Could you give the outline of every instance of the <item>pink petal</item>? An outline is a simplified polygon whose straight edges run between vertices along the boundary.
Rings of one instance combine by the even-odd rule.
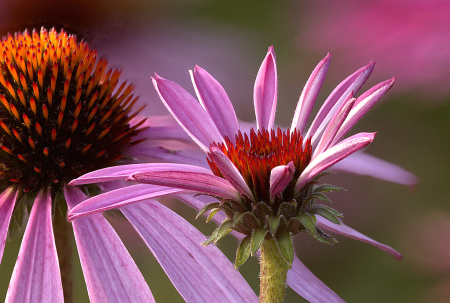
[[[178,170],[181,171],[187,171],[203,173],[212,175],[212,173],[209,169],[197,166],[182,164],[154,163],[148,164],[136,164],[116,166],[98,170],[88,173],[80,177],[69,182],[69,185],[78,185],[120,180],[125,180],[132,175],[136,173],[142,172],[161,171],[165,171],[169,170],[174,171]]]
[[[399,166],[362,152],[357,152],[335,164],[332,169],[334,169],[349,172],[361,175],[366,175],[391,182],[412,186],[417,185],[418,178],[413,174]]]
[[[347,157],[358,150],[366,146],[372,142],[376,133],[360,133],[348,138],[324,152],[318,155],[310,162],[306,168],[302,173],[296,183],[295,188],[295,193],[298,193],[303,185],[310,181],[315,176],[329,167],[341,160]]]
[[[137,185],[129,186],[110,191],[93,197],[84,201],[81,203],[73,207],[68,214],[68,220],[71,221],[80,217],[97,213],[116,208],[140,201],[152,198],[168,195],[175,193],[184,192],[184,190],[174,188],[143,184],[139,184]]]
[[[315,142],[320,138],[319,142],[313,153],[313,159],[317,155],[326,150],[330,145],[339,129],[344,122],[346,118],[353,106],[356,100],[351,93],[343,103],[342,103],[340,107],[335,113],[331,119],[327,127],[321,136],[317,136],[319,133],[314,134],[312,141],[312,145],[315,146]]]
[[[170,171],[163,171],[161,172],[154,172],[134,174],[129,180],[141,183],[152,184],[171,187],[222,197],[239,201],[240,199],[240,193],[234,188],[230,182],[225,179],[209,174],[192,172]]]
[[[326,76],[331,60],[331,54],[327,54],[327,56],[319,62],[319,64],[315,67],[304,88],[298,101],[291,127],[292,132],[296,127],[302,134],[310,114],[318,95]]]
[[[375,104],[392,86],[395,82],[395,78],[391,79],[383,82],[373,87],[360,96],[355,103],[354,107],[352,109],[333,140],[333,145],[337,142],[362,118]]]
[[[257,128],[269,130],[273,128],[274,121],[277,102],[277,78],[276,61],[273,46],[270,46],[259,70],[255,81],[254,92],[254,98],[255,112],[257,123]]]
[[[311,137],[317,132],[321,133],[334,113],[340,105],[345,99],[352,91],[356,94],[368,78],[372,72],[375,64],[371,62],[348,77],[337,86],[323,104],[320,109],[309,129],[307,133],[306,137]]]
[[[151,292],[145,280],[128,251],[115,231],[103,216],[99,214],[95,214],[87,217],[72,221],[75,238],[86,283],[90,300],[92,302],[155,302]],[[73,187],[64,187],[64,194],[70,209],[87,198],[79,188]]]
[[[130,147],[126,149],[126,154],[134,158],[139,158],[139,160],[145,159],[151,162],[164,162],[183,163],[192,165],[203,166],[207,166],[205,154],[201,149],[189,150],[172,150],[165,148],[161,146],[150,146],[144,143],[137,144]]]
[[[318,226],[329,231],[360,241],[370,244],[391,255],[398,261],[402,259],[402,254],[401,254],[392,248],[384,244],[378,242],[368,237],[346,225],[342,223],[339,225],[331,222],[324,218],[320,216],[316,216]]]
[[[165,79],[157,75],[152,79],[155,88],[166,107],[178,122],[192,138],[203,150],[208,151],[210,145],[214,142],[222,142],[223,139],[214,122],[206,111],[202,107],[189,93],[176,83]]]
[[[207,238],[180,216],[156,201],[151,200],[120,209],[142,237],[178,291],[186,302],[258,302],[257,297],[244,279],[231,263],[216,246],[212,245],[205,247],[200,244]]]
[[[12,213],[16,203],[18,196],[19,191],[17,190],[17,186],[10,186],[4,190],[0,195],[0,264],[1,262],[4,250],[6,239]]]
[[[223,152],[218,148],[212,145],[210,149],[211,153],[211,156],[223,175],[239,193],[246,196],[254,201],[255,201],[254,197],[250,189],[242,176],[235,166]]]
[[[63,302],[63,293],[58,260],[52,226],[52,202],[49,190],[41,190],[35,200],[30,215],[30,219],[27,225],[18,256],[8,289],[5,302],[28,302],[32,303],[41,302],[45,303],[50,302]]]
[[[292,161],[286,165],[282,165],[275,167],[271,170],[270,179],[270,199],[273,200],[276,195],[282,193],[291,180],[295,172],[295,168]]]
[[[291,288],[308,301],[314,303],[346,303],[340,297],[329,288],[312,273],[297,257],[295,257],[291,268],[287,274],[287,283]]]
[[[199,100],[201,104],[209,114],[217,127],[222,136],[228,136],[229,139],[233,141],[239,129],[239,127],[235,111],[229,98],[225,91],[218,81],[211,76],[208,72],[198,66],[195,66],[194,72],[191,71],[191,78]]]
[[[183,128],[178,124],[171,124],[173,125],[156,126],[146,129],[139,133],[137,137],[133,137],[134,140],[138,139],[145,138],[150,141],[157,140],[178,140],[182,141],[193,142],[189,136]],[[178,123],[175,120],[174,123]]]

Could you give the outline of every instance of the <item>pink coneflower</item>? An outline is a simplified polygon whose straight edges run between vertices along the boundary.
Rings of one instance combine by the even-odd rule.
[[[23,225],[24,216],[29,212],[29,218],[6,297],[6,302],[56,302],[71,301],[71,239],[73,230],[90,300],[94,302],[154,302],[152,293],[135,263],[115,231],[102,215],[95,215],[69,224],[66,220],[66,212],[84,200],[95,187],[67,187],[69,181],[89,171],[112,165],[122,158],[121,163],[133,163],[136,155],[171,160],[191,160],[158,145],[162,142],[183,139],[183,130],[165,119],[136,119],[137,112],[131,110],[138,98],[132,95],[133,85],[119,82],[120,70],[107,69],[107,60],[97,58],[97,53],[84,42],[78,43],[75,36],[43,29],[39,32],[25,32],[3,37],[0,48],[0,178],[0,261],[3,254],[6,238]],[[176,288],[187,301],[202,300],[213,302],[219,297],[231,301],[239,301],[243,298],[256,299],[252,290],[223,254],[216,248],[207,253],[198,243],[206,238],[183,219],[156,201],[148,201],[122,210],[157,258]],[[146,147],[147,153],[136,147],[141,144]],[[141,186],[141,192],[149,191]],[[116,183],[115,188],[124,186]]]
[[[306,232],[320,241],[331,244],[336,242],[334,238],[326,234],[322,229],[328,230],[372,244],[400,259],[401,255],[396,251],[361,234],[340,222],[340,213],[330,207],[316,203],[317,200],[329,201],[324,193],[342,189],[328,184],[319,184],[319,180],[331,166],[371,143],[375,133],[361,133],[342,139],[352,127],[394,84],[394,79],[387,80],[370,89],[357,98],[353,97],[373,71],[372,63],[360,69],[339,84],[322,106],[308,130],[306,124],[328,69],[331,57],[327,55],[316,67],[301,94],[290,130],[274,129],[274,122],[277,98],[277,80],[275,54],[271,46],[256,77],[254,96],[257,130],[251,129],[248,134],[241,131],[232,105],[222,86],[203,69],[197,66],[191,74],[194,86],[201,104],[176,83],[163,79],[157,75],[152,81],[163,103],[192,138],[206,153],[210,169],[197,166],[178,164],[150,164],[113,167],[87,174],[71,182],[72,185],[125,179],[150,184],[147,189],[152,189],[154,197],[173,193],[174,188],[190,193],[203,194],[215,197],[218,201],[206,205],[199,200],[181,192],[175,193],[178,198],[194,208],[202,209],[200,214],[210,211],[209,217],[224,219],[205,244],[216,242],[229,232],[239,233],[238,237],[242,239],[236,257],[236,266],[240,266],[252,254],[261,252],[261,288],[260,301],[265,302],[282,302],[285,282],[306,299],[316,302],[342,302],[340,298],[312,274],[295,256],[291,237],[298,232]],[[74,207],[69,214],[69,220],[117,207],[121,207],[147,198],[139,193],[125,193],[122,189],[95,197]],[[415,177],[392,164],[390,168],[395,175],[395,181],[408,184]],[[369,157],[364,165],[364,174],[368,173],[373,159]],[[278,277],[275,282],[268,279],[272,276]]]

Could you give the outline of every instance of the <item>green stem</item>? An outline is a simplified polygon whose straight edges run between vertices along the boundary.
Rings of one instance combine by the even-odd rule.
[[[264,240],[260,248],[260,303],[282,303],[284,300],[285,288],[289,266],[283,258],[275,240],[271,239],[269,240]]]
[[[58,255],[63,289],[64,297],[64,302],[69,303],[73,301],[73,292],[72,269],[72,246],[73,236],[71,223],[67,222],[64,211],[64,215],[60,212],[56,211],[54,218],[54,232],[57,251]]]

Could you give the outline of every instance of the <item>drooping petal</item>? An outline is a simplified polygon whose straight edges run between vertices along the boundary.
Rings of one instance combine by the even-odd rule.
[[[155,161],[163,162],[182,163],[193,165],[202,166],[207,166],[207,164],[204,152],[198,148],[194,150],[193,149],[185,150],[172,150],[165,148],[161,146],[150,146],[144,143],[137,144],[127,148],[126,153],[128,155],[135,158],[149,160],[150,162]]]
[[[402,254],[401,254],[389,246],[378,242],[370,238],[348,226],[342,223],[340,225],[333,223],[326,219],[320,216],[316,216],[318,226],[329,231],[342,235],[346,237],[370,244],[391,255],[397,260],[402,260]]]
[[[0,195],[0,264],[2,259],[9,226],[12,213],[16,203],[19,191],[17,190],[17,186],[12,185],[5,189]]]
[[[152,252],[178,291],[186,302],[258,302],[257,297],[244,279],[231,263],[216,246],[210,245],[205,247],[200,244],[207,238],[181,217],[156,201],[149,200],[138,204],[130,205],[120,209],[136,229]]]
[[[307,133],[306,138],[311,137],[317,132],[322,133],[331,118],[340,105],[352,91],[355,95],[368,78],[372,72],[374,67],[375,63],[371,62],[354,73],[341,82],[333,91],[321,107],[319,111],[309,129]]]
[[[135,182],[165,186],[213,195],[238,201],[240,200],[240,193],[234,188],[230,182],[225,179],[209,174],[192,172],[170,171],[163,171],[161,172],[153,172],[133,174],[128,180]]]
[[[165,79],[157,75],[152,79],[155,88],[162,101],[174,117],[192,138],[203,150],[208,151],[210,145],[214,142],[222,142],[223,139],[214,122],[209,115],[195,99],[189,93],[176,83]]]
[[[308,301],[312,303],[346,303],[342,299],[321,281],[297,258],[299,257],[295,257],[291,268],[287,274],[287,283],[289,286],[291,288]]]
[[[371,143],[374,139],[375,133],[360,133],[350,137],[336,145],[322,153],[318,155],[310,162],[306,168],[302,173],[296,183],[295,188],[295,193],[299,193],[301,187],[311,180],[315,176],[329,167],[348,156]]]
[[[277,75],[275,53],[272,45],[266,55],[259,70],[255,81],[254,92],[254,102],[257,125],[257,129],[264,129],[269,130],[273,128],[277,102]]]
[[[70,221],[85,216],[124,206],[133,203],[152,198],[168,195],[175,193],[184,192],[184,190],[176,188],[157,186],[158,185],[139,184],[114,190],[92,197],[73,207],[68,214],[68,220]]]
[[[52,225],[52,202],[49,190],[44,189],[39,192],[34,202],[29,221],[27,225],[7,293],[5,302],[37,303],[58,302],[63,302],[63,292],[59,266]]]
[[[201,104],[209,114],[217,127],[222,136],[227,136],[230,140],[234,141],[236,135],[239,129],[238,122],[235,111],[229,98],[225,91],[218,81],[211,76],[207,71],[198,66],[195,65],[194,72],[190,71],[193,84],[199,100]]]
[[[214,161],[222,173],[225,178],[229,181],[238,192],[246,196],[254,201],[254,197],[250,189],[242,176],[235,166],[223,152],[218,148],[214,146],[211,146],[210,151],[211,151],[211,155]]]
[[[311,141],[313,148],[316,146],[317,140],[321,139],[314,150],[313,158],[317,155],[326,150],[330,145],[341,126],[344,122],[346,118],[353,106],[356,100],[351,93],[336,112],[331,119],[327,127],[320,136],[319,132],[315,133]]]
[[[283,192],[286,187],[292,179],[295,171],[295,168],[292,161],[286,165],[282,165],[274,167],[271,171],[270,178],[270,199],[273,200],[276,195]]]
[[[331,54],[328,53],[326,57],[320,61],[313,71],[308,80],[302,92],[297,105],[292,122],[291,127],[291,132],[295,129],[299,130],[303,135],[303,131],[320,90],[325,79],[331,60]]]
[[[332,168],[337,170],[344,171],[361,175],[365,175],[391,182],[412,186],[417,184],[418,179],[415,175],[399,166],[376,157],[362,152],[357,152],[335,164]]]
[[[89,296],[91,302],[144,302],[155,302],[151,292],[145,280],[131,256],[115,231],[103,216],[99,214],[95,214],[90,216],[72,221],[72,225]],[[65,186],[64,193],[69,209],[73,207],[87,198],[79,188]]]
[[[392,86],[395,82],[395,78],[391,79],[383,82],[373,87],[360,96],[355,103],[354,107],[352,109],[344,122],[335,137],[332,144],[336,143],[361,119]]]
[[[69,185],[78,185],[120,180],[125,180],[132,175],[136,173],[144,172],[161,171],[168,171],[166,170],[175,171],[187,171],[203,173],[213,175],[210,169],[205,168],[197,166],[182,164],[156,163],[149,163],[147,164],[136,164],[116,166],[106,168],[94,171],[86,174],[80,177],[69,182]]]

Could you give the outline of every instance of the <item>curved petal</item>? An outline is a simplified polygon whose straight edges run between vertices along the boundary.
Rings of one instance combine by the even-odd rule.
[[[318,226],[329,231],[342,235],[346,237],[370,244],[387,253],[394,257],[398,261],[402,259],[402,254],[401,254],[389,246],[378,242],[370,238],[348,226],[342,223],[339,225],[331,222],[324,218],[320,216],[316,216]]]
[[[229,98],[225,91],[218,81],[211,76],[207,71],[198,66],[195,65],[194,72],[190,71],[193,84],[199,100],[201,104],[209,114],[217,127],[222,136],[228,136],[228,138],[234,142],[235,136],[238,133],[239,127],[235,111]]]
[[[95,214],[88,217],[72,221],[72,225],[89,296],[91,302],[155,302],[151,292],[145,280],[131,256],[115,231],[103,216],[99,214]],[[64,187],[64,194],[67,202],[70,209],[87,198],[79,188],[73,187]]]
[[[313,177],[339,161],[347,157],[358,150],[366,146],[372,142],[376,133],[360,133],[348,138],[324,152],[318,155],[310,162],[306,168],[302,173],[296,183],[295,188],[295,193],[298,193],[303,185],[310,181]]]
[[[337,109],[341,103],[352,91],[356,94],[371,74],[373,70],[375,63],[371,62],[354,73],[341,82],[333,91],[321,107],[319,111],[309,129],[306,136],[308,138],[317,132],[322,133],[332,116]]]
[[[418,179],[415,175],[399,166],[376,157],[362,152],[357,152],[335,164],[332,168],[337,170],[344,171],[361,175],[366,175],[391,182],[402,184],[410,186],[416,186]]]
[[[127,180],[143,183],[172,187],[212,195],[239,201],[240,199],[240,193],[234,188],[230,182],[225,179],[213,175],[193,172],[169,171],[163,171],[161,172],[157,172],[141,173],[135,174]]]
[[[85,216],[124,206],[133,203],[152,198],[168,195],[175,193],[184,192],[184,190],[173,188],[154,185],[142,184],[129,186],[110,191],[90,198],[75,206],[69,211],[68,216],[69,221]]]
[[[175,171],[187,171],[196,172],[213,175],[210,169],[197,166],[182,164],[156,163],[149,163],[147,164],[136,164],[116,166],[106,168],[94,171],[86,174],[80,177],[69,182],[69,185],[78,185],[95,183],[120,180],[125,180],[135,173],[145,172],[160,171],[168,171],[166,170]]]
[[[242,176],[235,166],[223,152],[218,148],[214,146],[210,146],[211,156],[223,175],[232,185],[237,191],[243,195],[245,195],[249,198],[255,201],[255,199],[250,189]]]
[[[277,102],[277,75],[275,53],[272,45],[269,48],[256,77],[254,89],[254,100],[255,112],[257,123],[257,128],[269,130],[273,128]]]
[[[35,199],[19,252],[8,289],[5,302],[28,302],[32,303],[63,302],[63,292],[59,266],[52,225],[52,202],[49,190],[43,189],[39,193]]]
[[[176,83],[165,79],[157,75],[152,79],[155,89],[168,110],[191,137],[203,150],[208,151],[210,145],[214,142],[222,142],[223,139],[214,122],[209,115],[193,97],[189,93]]]
[[[355,103],[354,107],[352,109],[344,122],[335,137],[332,144],[334,144],[340,140],[375,104],[392,86],[395,82],[395,78],[391,79],[383,82],[373,87],[360,96]]]
[[[183,163],[193,165],[202,166],[206,166],[208,165],[205,159],[205,154],[202,150],[198,149],[194,150],[173,150],[165,148],[161,146],[152,146],[146,145],[144,141],[143,143],[137,144],[127,148],[126,153],[128,155],[136,158],[162,162]]]
[[[17,190],[17,186],[12,185],[5,189],[0,195],[0,264],[2,259],[3,254],[10,221],[12,214],[14,208],[17,200],[19,191]]]
[[[292,122],[291,127],[291,133],[295,128],[303,134],[303,131],[311,112],[318,95],[326,76],[329,67],[331,62],[331,54],[328,53],[326,57],[320,61],[313,71],[308,80],[302,92],[298,102]]]
[[[286,165],[282,165],[275,167],[271,170],[270,179],[270,199],[273,200],[276,195],[283,192],[286,187],[292,179],[295,171],[295,168],[292,161]]]
[[[135,140],[141,139],[152,140],[178,140],[183,141],[192,142],[191,138],[181,126],[175,121],[173,122],[177,124],[158,126],[151,126],[139,132],[139,134],[135,137],[132,138]]]
[[[149,201],[127,206],[120,209],[136,229],[163,268],[167,275],[183,298],[187,302],[258,302],[257,297],[244,279],[231,263],[216,246],[210,245],[205,247],[200,244],[207,238],[184,219],[166,207],[156,201]]]
[[[297,257],[295,257],[291,268],[287,274],[287,283],[291,288],[308,301],[312,303],[346,303],[340,297],[329,288],[312,273]]]

